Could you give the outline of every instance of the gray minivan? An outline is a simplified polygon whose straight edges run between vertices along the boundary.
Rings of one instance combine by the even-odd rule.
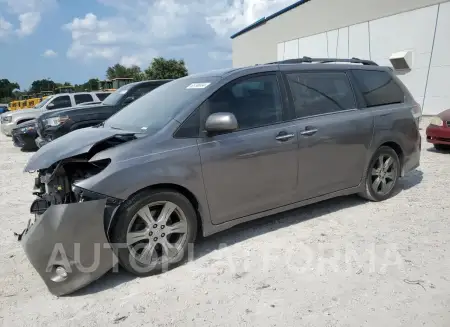
[[[392,195],[399,178],[419,166],[421,143],[418,124],[421,108],[389,67],[381,67],[370,61],[355,59],[313,59],[309,58],[195,74],[167,83],[130,104],[100,125],[74,131],[46,145],[33,155],[26,166],[24,171],[38,171],[34,192],[38,197],[30,207],[36,218],[19,236],[27,256],[52,293],[59,295],[71,293],[98,278],[118,262],[123,268],[139,276],[155,273],[176,265],[186,258],[189,244],[194,242],[198,232],[207,236],[247,221],[334,197],[357,193],[371,201],[383,201]],[[61,255],[54,256],[56,246],[65,252],[67,260]]]

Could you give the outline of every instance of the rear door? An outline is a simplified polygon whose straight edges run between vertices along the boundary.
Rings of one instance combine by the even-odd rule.
[[[327,194],[356,186],[361,182],[366,161],[367,151],[371,143],[373,131],[373,118],[370,112],[359,110],[355,96],[348,74],[344,71],[331,70],[327,71],[291,71],[287,70],[284,75],[291,95],[290,101],[293,108],[299,145],[298,156],[299,165],[298,181],[299,185],[297,194],[299,201]]]
[[[202,125],[210,114],[218,112],[232,112],[236,117],[240,128],[234,132],[212,136],[204,136],[198,142],[202,165],[203,178],[212,220],[216,224],[268,210],[294,202],[297,185],[297,169],[298,165],[297,144],[297,136],[295,124],[286,121],[286,107],[281,95],[284,90],[280,89],[280,79],[275,72],[248,75],[230,82],[217,91],[199,108]]]
[[[75,105],[81,104],[82,103],[93,102],[94,100],[91,94],[87,93],[79,93],[81,94],[76,94],[74,95]]]

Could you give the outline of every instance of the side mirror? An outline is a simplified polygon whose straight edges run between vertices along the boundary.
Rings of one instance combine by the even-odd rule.
[[[54,103],[50,103],[47,105],[47,109],[51,109],[55,107],[55,104]]]
[[[210,115],[207,119],[205,125],[205,130],[209,133],[218,133],[231,132],[238,129],[238,123],[236,118],[234,114],[226,112],[215,113]]]

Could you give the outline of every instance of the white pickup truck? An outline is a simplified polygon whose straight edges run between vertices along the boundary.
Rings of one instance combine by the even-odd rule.
[[[35,119],[41,115],[41,114],[50,110],[60,109],[74,107],[83,103],[92,102],[102,102],[111,92],[98,91],[96,92],[88,92],[66,93],[57,94],[50,96],[31,109],[24,109],[7,112],[1,115],[1,130],[4,135],[11,136],[12,131],[18,124]]]

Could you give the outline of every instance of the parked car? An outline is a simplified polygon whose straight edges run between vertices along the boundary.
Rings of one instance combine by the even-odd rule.
[[[28,120],[35,119],[45,112],[58,109],[73,107],[84,102],[101,101],[98,97],[98,95],[102,96],[105,92],[99,92],[89,92],[69,93],[65,93],[53,95],[45,99],[31,109],[23,109],[2,114],[1,119],[1,130],[6,136],[11,136],[11,131],[19,124]]]
[[[37,137],[36,124],[36,120],[31,120],[22,123],[12,130],[12,139],[15,146],[27,151],[36,150],[38,149],[36,145],[35,140]]]
[[[0,114],[4,113],[8,111],[9,111],[8,106],[8,104],[0,104]]]
[[[143,95],[172,80],[151,80],[132,83],[123,86],[110,95],[101,104],[91,104],[84,106],[80,106],[63,110],[59,110],[54,112],[48,112],[40,116],[37,120],[38,132],[39,136],[36,140],[36,144],[40,147],[53,140],[74,130],[87,127],[93,126],[101,123],[107,119],[112,115]]]
[[[61,137],[41,148],[29,159],[24,171],[37,171],[36,187],[38,196],[30,208],[37,218],[18,236],[29,259],[52,293],[58,295],[67,294],[88,284],[102,275],[114,265],[116,257],[121,266],[135,275],[144,276],[176,266],[186,258],[189,244],[194,242],[198,231],[207,236],[247,221],[334,197],[356,193],[372,201],[381,201],[391,197],[400,178],[420,165],[421,138],[415,117],[421,109],[406,88],[389,68],[377,66],[374,62],[354,59],[333,59],[347,64],[302,64],[324,60],[308,58],[191,75],[165,84],[128,105],[100,125],[75,131]],[[54,261],[55,245],[71,259]],[[74,244],[78,245],[74,256]]]
[[[448,110],[443,111],[431,119],[430,123],[426,130],[427,142],[432,143],[436,149],[441,151],[444,150],[450,150],[450,109],[446,109]]]

